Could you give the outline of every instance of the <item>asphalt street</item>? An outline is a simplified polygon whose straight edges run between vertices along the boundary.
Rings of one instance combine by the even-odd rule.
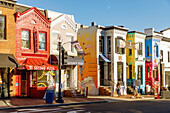
[[[13,110],[3,111],[1,112],[16,113],[46,113],[44,112],[53,113],[170,113],[170,100],[162,101],[163,100],[156,101],[152,100],[150,101],[119,101],[104,103],[89,104],[79,105],[72,105],[68,106],[52,107],[41,108],[29,109],[19,109]]]

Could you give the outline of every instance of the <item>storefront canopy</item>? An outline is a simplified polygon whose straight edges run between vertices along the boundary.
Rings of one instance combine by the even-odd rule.
[[[19,67],[19,63],[18,62],[14,56],[13,54],[4,54],[0,53],[0,68],[4,68],[9,67],[18,68]]]
[[[28,58],[21,64],[19,69],[35,70],[58,70],[58,67],[52,65],[48,63],[44,60],[40,58]]]
[[[84,65],[84,61],[81,57],[75,56],[67,56],[67,58],[65,60],[66,64],[63,65]],[[59,56],[57,55],[51,55],[51,60],[52,64],[58,64],[59,58]]]
[[[104,55],[103,54],[99,54],[102,59],[106,62],[110,62],[108,58]]]

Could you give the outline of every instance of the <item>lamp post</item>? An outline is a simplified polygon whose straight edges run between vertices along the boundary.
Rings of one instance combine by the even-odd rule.
[[[55,101],[58,103],[64,103],[64,100],[62,99],[61,92],[61,48],[62,38],[59,34],[58,36],[58,40],[59,52],[59,85],[58,89],[59,87],[58,96],[58,100]]]

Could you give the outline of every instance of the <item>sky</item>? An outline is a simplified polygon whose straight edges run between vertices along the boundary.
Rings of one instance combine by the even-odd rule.
[[[97,25],[105,26],[120,25],[124,25],[124,27],[129,29],[131,31],[137,31],[144,32],[145,27],[146,28],[153,28],[158,32],[162,30],[170,27],[170,0],[18,0],[17,4],[18,3],[31,6],[48,10],[54,11],[71,15],[74,15],[75,21],[83,25],[87,25],[90,26],[92,22],[96,22]]]

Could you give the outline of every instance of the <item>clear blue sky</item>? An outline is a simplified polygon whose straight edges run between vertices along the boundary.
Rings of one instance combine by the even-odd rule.
[[[157,31],[163,30],[164,29],[170,27],[170,0],[18,0],[18,3],[36,7],[54,11],[67,14],[74,15],[75,19],[76,22],[85,25],[91,25],[91,22],[94,21],[99,25],[105,26],[114,25],[123,25],[131,31],[134,30],[143,32],[145,28],[149,28],[153,27]]]

